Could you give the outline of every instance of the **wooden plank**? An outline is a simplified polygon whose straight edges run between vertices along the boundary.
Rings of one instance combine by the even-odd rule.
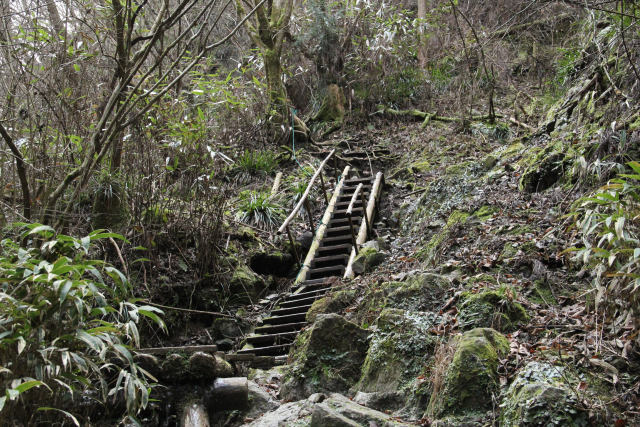
[[[291,213],[285,220],[276,233],[281,234],[295,217],[300,209],[304,205],[310,191],[315,181],[321,172],[328,160],[332,157],[335,152],[334,148],[329,154],[323,161],[318,168],[315,173],[312,177],[305,191],[299,201],[296,205]]]
[[[376,203],[377,203],[382,187],[383,176],[382,172],[378,172],[371,191],[366,211],[370,219],[373,218]],[[351,253],[343,278],[347,279],[355,277],[352,268],[353,261],[354,261],[357,253],[353,247]],[[357,245],[361,245],[365,243],[367,238],[367,228],[366,221],[362,221],[356,242]]]
[[[305,259],[302,267],[293,285],[294,287],[304,281],[313,259],[326,230],[338,198],[341,192],[342,188],[350,170],[350,166],[346,166],[342,173],[343,178],[336,186],[330,202],[318,227],[313,241]],[[299,293],[304,289],[303,285],[295,292]]]

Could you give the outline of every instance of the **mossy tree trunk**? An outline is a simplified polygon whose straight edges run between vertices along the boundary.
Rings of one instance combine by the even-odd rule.
[[[269,0],[261,4],[259,0],[236,0],[236,9],[240,17],[246,15],[245,5],[256,10],[252,18],[246,21],[246,25],[251,38],[260,50],[264,62],[269,104],[268,116],[274,138],[277,139],[286,135],[282,135],[282,128],[287,135],[291,116],[288,106],[286,89],[282,79],[283,70],[281,60],[284,37],[287,32],[293,8],[293,0]]]

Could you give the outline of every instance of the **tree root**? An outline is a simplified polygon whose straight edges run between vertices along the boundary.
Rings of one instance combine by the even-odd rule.
[[[451,123],[456,122],[461,122],[466,119],[469,119],[473,121],[484,121],[489,119],[491,115],[478,115],[467,118],[444,116],[437,115],[437,113],[432,113],[420,111],[415,109],[405,110],[398,110],[382,106],[379,106],[379,110],[371,114],[387,114],[395,116],[409,116],[424,120],[421,126],[424,129],[432,120]],[[494,118],[503,118],[503,115],[495,115]]]

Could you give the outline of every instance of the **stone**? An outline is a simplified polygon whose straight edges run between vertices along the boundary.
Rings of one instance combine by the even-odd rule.
[[[318,315],[314,324],[308,329],[299,334],[290,353],[290,365],[286,372],[280,392],[282,398],[294,400],[306,397],[314,393],[335,391],[346,392],[359,379],[361,367],[366,355],[368,344],[368,332],[334,313]]]
[[[305,426],[309,426],[311,419],[311,411],[313,404],[305,400],[290,402],[282,405],[275,410],[264,414],[255,420],[245,425],[248,427],[260,427]]]
[[[194,352],[189,359],[189,371],[194,379],[201,381],[210,381],[216,378],[216,359],[213,355],[203,352]]]
[[[311,425],[324,426],[342,425],[349,426],[355,425],[362,426],[370,426],[375,425],[381,427],[407,426],[407,424],[401,423],[392,419],[390,415],[358,404],[343,395],[336,393],[332,393],[326,400],[314,406]],[[326,421],[334,420],[337,422],[346,422],[346,424],[335,424],[327,423]],[[313,424],[315,419],[318,424]]]
[[[223,358],[215,354],[215,377],[232,377],[234,374],[234,369],[232,365],[227,361]]]
[[[407,276],[405,281],[396,285],[390,289],[388,296],[388,304],[396,308],[399,308],[416,311],[424,311],[439,310],[445,296],[451,286],[451,281],[447,276],[430,273],[417,273]]]
[[[492,395],[498,394],[499,388],[498,371],[499,359],[505,357],[509,351],[509,342],[501,333],[489,328],[477,328],[454,338],[454,343],[456,350],[444,376],[441,390],[433,393],[429,405],[429,412],[437,418],[452,415],[464,414],[465,412],[490,410],[492,406]]]
[[[572,427],[578,427],[590,425],[588,415],[581,406],[566,379],[572,377],[564,368],[541,362],[533,361],[518,371],[515,379],[504,394],[501,405],[500,425],[505,427],[558,425]]]
[[[224,318],[216,318],[213,323],[213,331],[214,336],[221,336],[227,338],[234,338],[242,336],[245,334],[248,325],[242,321],[237,319],[228,318]],[[234,341],[231,341],[232,346]]]
[[[236,267],[229,283],[229,291],[235,302],[250,302],[253,300],[257,300],[263,294],[267,287],[267,286],[264,280],[247,266],[241,264]]]
[[[341,313],[355,301],[356,295],[356,291],[351,289],[346,289],[331,293],[326,296],[315,301],[314,302],[307,312],[306,318],[307,322],[313,323],[319,314],[334,313]]]
[[[486,290],[475,294],[468,292],[464,292],[460,297],[458,320],[462,329],[471,329],[477,327],[491,327],[502,332],[512,332],[522,323],[526,322],[529,317],[523,306],[514,300],[515,293],[511,288],[505,287],[492,290]]]
[[[313,409],[310,427],[361,427],[361,424],[354,421],[329,408],[326,404],[316,404]]]
[[[405,398],[404,393],[398,392],[373,392],[369,393],[358,391],[352,400],[356,403],[379,411],[384,411],[389,410],[394,411],[403,407],[405,403]]]
[[[429,332],[438,322],[439,318],[437,314],[407,311],[396,309],[384,309],[376,321],[376,328],[372,335],[371,342],[363,365],[361,378],[356,386],[356,390],[366,392],[378,392],[387,393],[407,391],[411,386],[435,351],[436,347],[439,343],[439,338]]]
[[[251,269],[255,272],[262,275],[273,275],[279,277],[286,277],[293,269],[295,262],[294,257],[289,253],[284,253],[279,251],[269,252],[271,253],[261,252],[255,253],[251,256],[249,264]]]
[[[354,261],[352,265],[353,272],[357,274],[361,274],[372,271],[374,268],[384,262],[387,257],[387,255],[373,247],[361,247],[359,252]]]
[[[253,381],[248,381],[248,409],[244,414],[245,417],[254,419],[267,412],[275,410],[281,406],[280,402],[275,399],[266,391]]]
[[[188,361],[182,356],[180,354],[172,353],[167,356],[161,365],[162,377],[166,382],[183,382],[188,379]]]

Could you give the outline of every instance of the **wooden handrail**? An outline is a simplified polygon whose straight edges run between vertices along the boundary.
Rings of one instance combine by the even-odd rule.
[[[300,199],[289,216],[285,220],[276,233],[280,234],[285,231],[289,224],[294,218],[304,204],[315,181],[321,172],[323,168],[327,162],[335,153],[335,148],[329,154],[323,161],[318,168],[315,173],[312,177],[305,191]]]
[[[357,201],[359,194],[362,189],[363,185],[361,182],[356,188],[355,192],[354,192],[349,205],[346,214],[349,216],[353,215],[352,214],[353,209],[354,205]],[[364,206],[363,204],[363,208],[364,210]]]

